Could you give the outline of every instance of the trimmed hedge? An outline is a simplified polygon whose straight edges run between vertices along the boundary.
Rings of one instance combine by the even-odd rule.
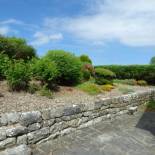
[[[96,66],[96,68],[98,68],[102,67],[110,70],[116,74],[116,78],[119,79],[131,79],[140,80],[144,80],[148,82],[148,84],[155,84],[155,65],[111,65],[107,66]]]

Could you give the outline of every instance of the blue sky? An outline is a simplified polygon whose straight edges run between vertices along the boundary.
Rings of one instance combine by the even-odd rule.
[[[33,45],[37,50],[38,55],[43,55],[50,49],[62,49],[73,52],[77,55],[84,54],[89,54],[95,65],[108,64],[145,64],[149,63],[151,57],[155,55],[155,9],[154,11],[155,4],[155,0],[88,0],[18,0],[0,0],[0,34],[10,36],[25,37],[29,44]]]

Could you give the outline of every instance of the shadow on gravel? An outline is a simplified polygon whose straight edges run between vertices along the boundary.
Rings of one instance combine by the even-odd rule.
[[[137,124],[136,127],[142,129],[146,130],[150,132],[155,136],[155,112],[144,112],[144,113]]]

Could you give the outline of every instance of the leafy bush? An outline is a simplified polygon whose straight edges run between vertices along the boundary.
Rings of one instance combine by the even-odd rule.
[[[138,85],[143,86],[147,86],[147,82],[144,80],[138,80],[137,83]]]
[[[53,83],[53,84],[56,83],[56,79],[58,75],[58,72],[56,64],[52,61],[51,61],[48,59],[43,58],[38,60],[37,59],[33,61],[31,68],[32,68],[33,77],[37,78],[36,79],[41,81],[43,85],[46,84],[49,86],[50,85]]]
[[[30,76],[29,67],[27,64],[22,61],[14,61],[7,70],[6,73],[6,78],[10,88],[12,90],[20,91],[21,90],[26,90],[28,86],[30,80]]]
[[[91,75],[89,71],[90,70],[82,70],[82,75],[84,80],[86,80],[86,81],[90,79]]]
[[[96,68],[95,70],[95,74],[97,77],[101,77],[109,79],[113,79],[115,77],[115,73],[114,73],[111,71],[107,69],[101,68]]]
[[[102,86],[101,85],[101,89],[104,91],[112,91],[110,90],[114,89],[114,86],[109,84],[107,84]]]
[[[132,85],[135,86],[133,85],[137,85],[137,81],[133,79],[130,79],[120,80],[117,79],[112,82],[120,84]]]
[[[102,92],[101,91],[101,90],[99,86],[93,83],[89,82],[84,82],[86,83],[83,83],[77,86],[77,88],[78,88],[83,91],[91,95],[96,95]]]
[[[5,73],[7,69],[7,67],[8,69],[11,62],[8,57],[8,56],[1,53],[0,54],[0,79],[3,79],[5,77]]]
[[[139,80],[143,79],[143,80],[147,81],[148,84],[155,84],[155,65],[129,65],[127,66],[123,65],[125,66],[119,65],[112,65],[108,66],[99,66],[95,68],[100,68],[102,67],[108,69],[112,71],[116,74],[116,78],[119,79],[132,79]]]
[[[81,55],[80,58],[81,62],[88,64],[92,64],[92,62],[90,58],[88,57],[90,56],[85,55]]]
[[[28,60],[31,59],[31,58],[36,56],[36,54],[35,49],[31,46],[27,45],[26,41],[24,39],[13,37],[8,37],[0,36],[0,51],[7,55],[8,55],[9,58],[20,59]]]
[[[79,58],[78,59],[75,55],[68,52],[66,52],[62,50],[52,50],[47,52],[46,58],[50,60],[50,61],[54,61],[56,63],[59,73],[60,73],[57,79],[58,84],[69,85],[77,84],[81,79],[82,75],[81,70],[82,64]]]
[[[107,84],[111,84],[114,82],[112,80],[115,76],[115,74],[111,71],[107,69],[101,68],[96,68],[95,71],[95,80],[97,84],[102,85]]]

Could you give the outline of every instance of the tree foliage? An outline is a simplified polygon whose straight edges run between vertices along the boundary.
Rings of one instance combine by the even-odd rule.
[[[81,62],[85,63],[92,64],[92,60],[88,57],[90,56],[85,55],[81,55],[80,58]]]
[[[31,58],[36,56],[36,52],[34,48],[31,46],[26,44],[28,43],[23,39],[21,38],[12,37],[8,37],[0,36],[0,52],[4,54],[8,55],[9,58],[18,59],[28,60],[31,59]]]
[[[151,65],[155,65],[155,55],[153,58],[152,56],[150,63]]]

